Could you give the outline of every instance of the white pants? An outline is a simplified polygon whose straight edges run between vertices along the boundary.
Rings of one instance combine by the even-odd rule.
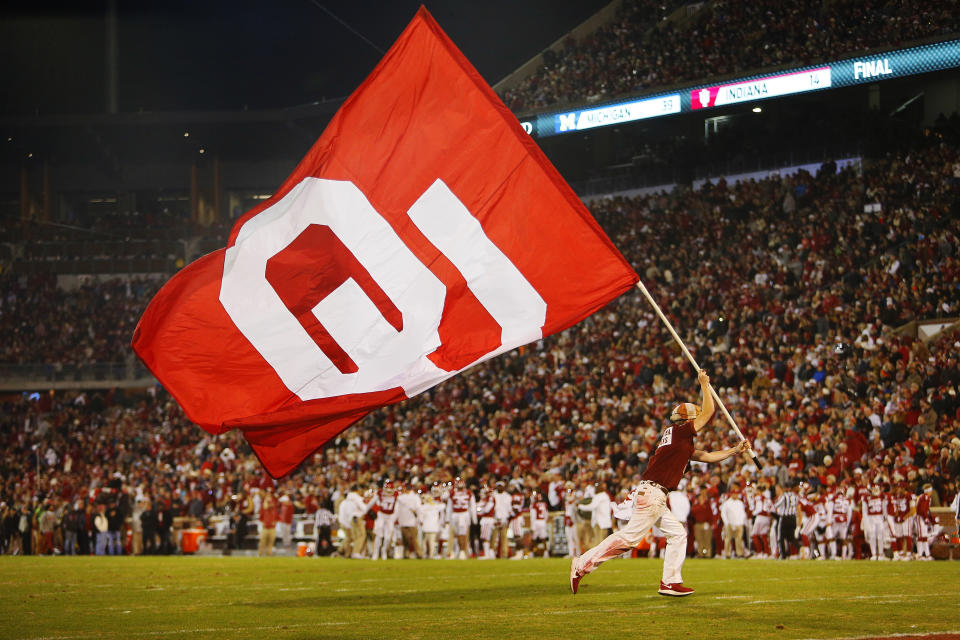
[[[395,526],[397,522],[398,514],[395,512],[388,514],[382,512],[378,512],[374,524],[374,531],[375,535],[390,539],[393,535]]]
[[[815,542],[813,539],[816,528],[819,524],[819,514],[815,514],[811,516],[805,516],[802,524],[800,534],[803,536],[807,536],[811,543]]]
[[[492,533],[495,521],[494,517],[482,517],[479,519],[480,529],[480,535],[481,541],[489,543]]]
[[[452,512],[451,523],[454,536],[463,536],[469,534],[470,520],[470,514],[467,510],[463,512]]]
[[[543,540],[547,539],[547,520],[531,520],[531,528],[532,538],[535,540]]]
[[[526,529],[524,515],[519,515],[510,520],[510,528],[513,534],[515,543],[519,543],[523,537]]]
[[[289,523],[281,522],[277,522],[276,527],[277,536],[280,537],[283,543],[284,547],[290,547],[292,544],[292,525]]]
[[[579,555],[580,550],[579,543],[577,536],[577,531],[575,526],[565,526],[565,533],[569,554],[571,556]]]
[[[827,529],[827,538],[831,540],[837,540],[844,541],[847,537],[849,526],[849,522],[838,522],[834,521]]]
[[[863,515],[862,522],[862,526],[866,540],[870,548],[872,557],[876,558],[884,555],[886,523],[883,515],[868,515]]]
[[[911,525],[911,521],[908,519],[901,522],[897,522],[892,518],[888,518],[889,530],[893,539],[897,539],[912,536]]]
[[[372,556],[375,560],[379,557],[386,558],[395,536],[395,531],[398,514],[395,512],[391,514],[380,512],[377,515],[374,525],[375,538],[373,547]]]
[[[764,536],[770,534],[771,518],[767,515],[758,515],[754,517],[751,533],[752,536]]]
[[[687,533],[686,528],[666,507],[666,494],[649,484],[641,483],[636,491],[632,516],[626,526],[606,538],[597,545],[583,554],[577,561],[577,573],[582,576],[590,573],[607,560],[617,556],[636,546],[653,526],[657,525],[667,539],[662,577],[662,581],[667,584],[682,583],[681,568],[685,558]]]

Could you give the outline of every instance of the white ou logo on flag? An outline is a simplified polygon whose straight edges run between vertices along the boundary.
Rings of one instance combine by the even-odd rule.
[[[307,177],[278,202],[247,221],[226,253],[219,300],[237,327],[276,372],[287,388],[303,401],[349,394],[381,391],[401,387],[409,398],[458,372],[443,370],[427,357],[442,344],[438,333],[447,293],[445,285],[411,251],[354,183]],[[500,347],[477,356],[470,365],[540,338],[546,315],[546,302],[504,253],[487,237],[480,224],[442,180],[435,181],[407,211],[413,224],[460,272],[474,296],[501,327]],[[332,252],[318,257],[315,239]]]

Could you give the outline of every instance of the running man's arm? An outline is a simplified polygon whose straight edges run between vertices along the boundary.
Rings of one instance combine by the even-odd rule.
[[[698,373],[698,380],[701,386],[702,398],[701,412],[694,421],[693,425],[696,432],[698,432],[706,426],[712,419],[715,413],[715,406],[710,387],[709,377],[705,371],[701,369]]]
[[[719,462],[728,458],[749,450],[751,444],[746,440],[742,440],[735,446],[731,448],[719,451],[707,452],[699,450],[695,450],[690,458],[695,461],[709,463]]]

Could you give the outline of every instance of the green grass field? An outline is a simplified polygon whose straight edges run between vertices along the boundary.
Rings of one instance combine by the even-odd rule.
[[[578,595],[569,594],[567,559],[541,559],[518,561],[363,561],[320,558],[168,557],[75,558],[69,557],[1,557],[0,566],[0,637],[7,638],[291,638],[584,638],[654,638],[831,638],[960,632],[960,562],[907,563],[687,560],[683,579],[698,591],[688,598],[666,598],[656,593],[661,567],[660,560],[612,560],[583,581]]]

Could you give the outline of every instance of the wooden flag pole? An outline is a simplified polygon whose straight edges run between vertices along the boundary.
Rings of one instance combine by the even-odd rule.
[[[698,374],[701,369],[677,333],[668,319],[664,314],[643,283],[644,282],[638,280],[637,285],[657,314],[694,368]],[[715,402],[737,435],[742,440],[746,440],[735,421],[727,409],[711,384],[708,386],[711,394]],[[751,450],[753,462],[759,470],[762,466],[755,452]]]

